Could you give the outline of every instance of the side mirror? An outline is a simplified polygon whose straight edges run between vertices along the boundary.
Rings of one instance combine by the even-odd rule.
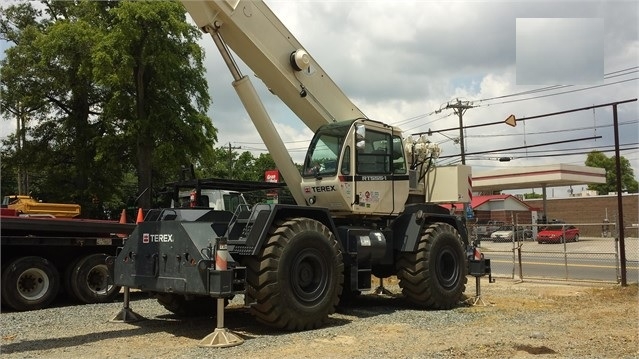
[[[364,140],[365,138],[365,126],[361,124],[357,124],[356,127],[356,142],[359,142]]]
[[[356,142],[355,147],[356,145],[356,150],[361,151],[365,149],[365,135],[366,129],[365,131],[365,126],[361,124],[356,124],[355,127]]]

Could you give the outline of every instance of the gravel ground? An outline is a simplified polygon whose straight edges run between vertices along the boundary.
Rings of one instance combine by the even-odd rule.
[[[375,357],[398,358],[423,358],[496,357],[525,358],[543,354],[545,358],[639,358],[639,306],[637,286],[622,287],[612,285],[556,284],[548,282],[514,282],[508,279],[499,279],[490,285],[482,278],[482,298],[486,305],[462,305],[450,311],[423,311],[410,308],[399,295],[391,296],[364,295],[352,305],[331,316],[328,325],[320,329],[302,332],[279,332],[257,323],[235,300],[227,307],[225,325],[245,340],[242,345],[228,348],[198,348],[199,341],[213,330],[216,322],[211,318],[178,319],[143,293],[132,293],[131,309],[148,319],[132,324],[107,322],[121,307],[121,303],[64,306],[29,312],[5,312],[0,315],[1,358],[199,358],[203,357],[244,358],[368,358]],[[474,278],[470,277],[466,293],[472,300],[475,293]],[[386,287],[394,293],[399,293],[396,281],[386,281]]]

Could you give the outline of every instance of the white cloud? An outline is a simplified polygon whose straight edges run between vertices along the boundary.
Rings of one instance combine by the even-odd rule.
[[[578,86],[483,102],[476,101],[540,88],[516,85],[516,22],[518,18],[574,18],[603,19],[604,26],[603,43],[604,72],[609,73],[637,66],[638,49],[637,28],[637,4],[630,2],[593,3],[589,2],[423,2],[403,1],[392,3],[371,0],[343,2],[314,2],[266,1],[275,13],[330,76],[363,112],[373,119],[400,125],[409,133],[459,126],[458,116],[445,117],[451,110],[430,116],[424,115],[438,109],[447,102],[459,98],[472,101],[479,106],[464,113],[464,125],[474,125],[504,120],[510,113],[520,118],[638,97],[637,81],[511,103],[507,101],[582,89]],[[586,155],[538,158],[539,151],[561,150],[565,152],[580,148],[604,148],[613,144],[611,109],[600,109],[521,122],[514,128],[504,125],[466,129],[466,152],[470,153],[603,135],[601,139],[510,151],[517,160],[507,163],[481,158],[502,156],[505,152],[467,157],[477,171],[503,166],[522,166],[556,163],[583,164]],[[287,132],[281,134],[285,141],[296,141],[311,133],[303,131],[304,125],[273,96],[264,91],[266,106],[279,123],[287,126]],[[637,103],[619,105],[621,143],[638,143]],[[444,154],[453,155],[459,153],[459,146],[443,135],[433,135],[433,141],[442,143]],[[222,142],[237,140],[246,134],[235,133],[232,126],[218,122]],[[621,153],[634,165],[635,174],[639,174],[639,150]],[[604,84],[638,76],[636,72],[605,80]],[[459,136],[458,130],[444,133],[453,139]],[[293,159],[301,161],[301,153],[293,153]],[[207,51],[208,56],[217,56],[216,51]],[[219,88],[219,80],[211,81]]]
[[[603,19],[603,44],[604,74],[631,68],[626,75],[605,79],[604,84],[638,77],[639,56],[638,21],[639,6],[636,2],[616,1],[599,2],[583,1],[512,1],[508,2],[454,1],[290,1],[266,0],[272,10],[344,92],[369,118],[400,125],[408,134],[459,126],[458,116],[447,116],[453,111],[445,110],[438,114],[425,116],[456,98],[472,101],[478,107],[467,110],[463,117],[465,126],[502,121],[511,113],[520,118],[621,100],[636,98],[638,93],[637,80],[561,95],[532,98],[562,91],[576,91],[586,86],[578,86],[488,101],[478,100],[538,89],[538,86],[517,86],[516,81],[516,23],[518,18],[570,18]],[[586,155],[541,158],[528,156],[552,150],[572,151],[576,148],[604,148],[613,144],[612,112],[609,108],[520,122],[515,129],[505,125],[470,128],[465,131],[467,153],[499,149],[600,135],[601,139],[467,157],[476,172],[503,166],[525,166],[552,163],[583,164]],[[265,149],[231,85],[232,79],[210,37],[206,34],[200,42],[205,48],[207,75],[213,101],[209,114],[218,130],[219,144]],[[304,150],[313,135],[280,100],[265,89],[260,80],[250,76],[295,161],[302,162]],[[639,143],[638,106],[636,102],[619,106],[620,143]],[[451,140],[437,133],[431,139],[442,144],[444,155],[457,155],[461,149]],[[639,177],[639,150],[621,152],[633,164],[635,175]],[[508,154],[518,159],[506,164],[488,158]],[[445,133],[451,139],[459,136],[458,130]],[[244,74],[252,75],[252,71],[240,63]],[[507,103],[522,98],[530,100]]]

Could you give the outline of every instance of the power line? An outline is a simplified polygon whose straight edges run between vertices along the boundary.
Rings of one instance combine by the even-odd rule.
[[[607,145],[603,146],[580,147],[573,148],[570,150],[582,150],[599,151],[603,152],[604,151],[608,151],[607,148],[615,147],[613,145]],[[557,152],[561,151],[562,153],[566,151],[565,149],[552,149],[548,150],[534,150],[522,152],[509,152],[512,154],[517,154],[536,153]],[[639,143],[626,143],[619,146],[634,146],[639,145]]]
[[[530,116],[518,119],[517,118],[517,122],[520,122],[528,120],[559,115],[564,114],[586,110],[617,105],[637,101],[637,98],[632,99],[590,106],[549,113],[538,115]],[[505,123],[505,121],[496,121],[494,122],[464,126],[465,129],[495,125],[500,125]],[[425,132],[422,132],[411,134],[417,136],[424,134],[429,134],[455,130],[459,127],[453,127],[449,128],[437,130],[429,130]]]
[[[544,87],[514,93],[475,100],[470,102],[483,102],[500,99],[520,96],[555,90],[574,86],[576,85],[553,85]],[[634,66],[623,69],[614,71],[604,74],[603,79],[609,79],[621,76],[625,76],[630,74],[639,72],[639,66]],[[442,109],[440,106],[440,109],[432,111],[428,113],[417,115],[401,121],[397,122],[398,126],[440,113]],[[557,95],[590,89],[610,85],[621,83],[628,81],[636,80],[638,78],[635,78],[622,81],[592,87],[559,93],[551,95]],[[482,105],[484,104],[475,105],[478,107],[502,104],[502,102],[498,103],[488,104]],[[507,103],[528,100],[528,99],[520,99],[507,102],[503,102],[503,103]],[[540,97],[528,98],[531,99]]]
[[[264,143],[262,142],[250,142],[238,141],[234,141],[234,142],[240,144],[257,145],[261,145]],[[283,143],[299,143],[310,142],[310,140],[296,140],[292,141],[286,141]]]
[[[533,158],[538,158],[567,156],[587,154],[593,152],[592,150],[588,151],[566,152],[565,153],[565,150],[561,153],[538,154],[534,155],[514,156],[508,158],[512,159]],[[620,147],[620,151],[626,151],[635,150],[639,149],[639,146],[635,146],[633,147],[626,147],[622,149]],[[490,158],[472,157],[472,156],[468,159],[473,160],[490,160]],[[598,150],[598,152],[606,153],[610,152],[614,152],[615,150],[613,147],[612,149]]]
[[[446,115],[425,123],[409,128],[402,130],[405,132],[411,131],[412,130],[426,125],[431,124],[438,121],[452,116],[456,114],[454,112]]]
[[[578,92],[592,89],[604,87],[636,80],[639,79],[639,77],[634,77],[634,78],[622,80],[610,83],[592,86],[584,88],[567,91],[559,92],[551,94],[537,96],[520,99],[505,101],[489,104],[481,105],[477,105],[477,107],[483,106],[487,107],[501,104],[505,104],[524,101],[541,98],[543,98],[565,94]],[[566,86],[572,86],[571,84]]]
[[[530,94],[535,93],[555,90],[563,88],[575,86],[573,85],[553,85],[535,89],[515,93],[476,100],[476,102],[482,102],[505,98],[521,96]],[[611,72],[604,74],[603,79],[608,79],[620,76],[624,76],[633,73],[639,72],[639,66],[631,67]]]
[[[508,148],[491,150],[482,151],[467,153],[467,155],[474,155],[501,152],[512,150],[529,148],[545,146],[573,142],[588,140],[598,139],[603,136],[591,136],[593,137],[580,138],[568,140],[550,142],[533,145],[520,146]],[[441,156],[438,158],[448,158],[455,157],[458,155],[452,155],[448,156]]]
[[[507,137],[530,135],[536,135],[554,133],[562,132],[566,132],[566,129],[562,129],[558,130],[553,130],[545,131],[531,132],[511,134],[502,134],[470,135],[466,135],[466,137],[474,138],[493,137],[502,137],[509,136]],[[609,125],[592,126],[575,128],[571,128],[570,131],[590,130],[594,130],[604,128],[613,127],[613,124],[607,124]],[[639,120],[634,120],[632,121],[628,121],[620,122],[619,126],[634,124],[639,123]]]

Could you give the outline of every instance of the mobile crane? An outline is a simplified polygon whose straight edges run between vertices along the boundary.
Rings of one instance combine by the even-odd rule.
[[[244,294],[246,304],[257,320],[272,327],[289,330],[305,330],[321,326],[339,303],[371,287],[372,276],[387,278],[396,274],[405,299],[422,308],[449,309],[458,304],[465,289],[468,266],[466,251],[470,245],[465,224],[436,203],[471,202],[470,166],[436,167],[435,162],[440,150],[422,138],[403,137],[400,129],[366,117],[346,96],[266,5],[260,0],[183,0],[183,4],[199,28],[212,37],[233,77],[232,84],[285,180],[297,205],[265,204],[238,207],[229,222],[220,211],[200,208],[151,210],[129,238],[118,256],[108,259],[116,284],[155,293],[160,303],[175,313],[193,314],[215,308],[212,299]],[[242,74],[234,59],[234,52],[314,133],[300,173],[294,164],[248,77]],[[226,243],[228,250],[228,269],[216,268],[215,250]]]

